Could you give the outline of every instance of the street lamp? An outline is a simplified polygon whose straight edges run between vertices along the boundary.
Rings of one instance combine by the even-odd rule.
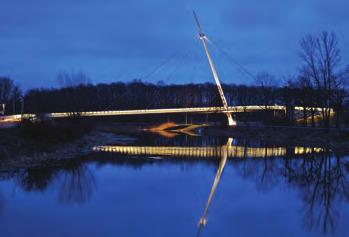
[[[0,108],[1,108],[0,114],[3,115],[5,114],[5,104],[3,103],[4,104],[0,104]]]
[[[24,97],[22,96],[20,96],[19,99],[21,106],[21,115],[23,115],[24,111]]]

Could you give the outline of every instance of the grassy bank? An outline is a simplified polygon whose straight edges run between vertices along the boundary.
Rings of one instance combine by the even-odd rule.
[[[0,170],[17,169],[34,166],[38,164],[53,162],[56,160],[71,159],[83,155],[91,153],[93,146],[116,142],[118,142],[124,138],[112,132],[108,132],[97,127],[77,121],[43,122],[34,122],[26,121],[19,126],[6,129],[0,129],[0,148],[1,152],[0,161]]]

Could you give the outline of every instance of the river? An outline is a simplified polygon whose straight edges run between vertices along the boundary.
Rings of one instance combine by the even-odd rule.
[[[50,167],[41,167],[21,169],[15,172],[1,174],[0,189],[0,234],[7,237],[16,236],[85,236],[247,236],[348,236],[349,204],[349,157],[340,157],[327,149],[316,147],[281,147],[274,144],[263,144],[263,141],[222,137],[195,136],[182,134],[165,138],[154,134],[132,134],[126,143],[97,145],[90,155],[84,156]]]

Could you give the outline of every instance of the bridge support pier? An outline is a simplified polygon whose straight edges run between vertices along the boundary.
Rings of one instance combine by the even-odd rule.
[[[232,114],[228,112],[227,114],[226,112],[226,114],[228,121],[228,126],[236,126],[236,121],[232,118]]]

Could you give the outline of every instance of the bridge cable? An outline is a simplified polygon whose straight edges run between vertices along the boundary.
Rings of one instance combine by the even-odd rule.
[[[174,64],[174,67],[166,78],[166,81],[170,80],[181,67],[183,65],[185,65],[186,61],[186,60],[189,56],[189,54],[191,53],[187,52],[184,54],[184,58],[180,57],[177,57],[175,58],[176,60]],[[154,98],[159,97],[157,96],[159,93],[159,88],[157,88],[157,92],[154,93]],[[147,109],[148,108],[152,105],[153,105],[156,100],[153,100],[153,103],[147,105]]]
[[[164,60],[158,65],[149,72],[142,77],[141,76],[141,80],[145,80],[147,79],[159,71],[166,65],[170,63],[173,59],[175,59],[180,51],[181,50],[179,50],[172,54]],[[112,106],[113,106],[114,102],[110,102],[112,103],[106,107],[106,111],[107,110]]]
[[[228,61],[232,67],[236,69],[236,68],[241,72],[248,76],[254,80],[256,80],[256,76],[247,69],[241,64],[234,60],[229,53],[225,50],[221,48],[216,44],[214,43],[210,40],[209,43],[213,46],[222,54],[228,59]]]
[[[179,53],[179,51],[176,52],[167,58],[158,65],[152,70],[144,76],[141,78],[144,80],[148,79],[150,77],[159,71],[166,65],[170,63],[173,59],[177,59],[177,57]]]

